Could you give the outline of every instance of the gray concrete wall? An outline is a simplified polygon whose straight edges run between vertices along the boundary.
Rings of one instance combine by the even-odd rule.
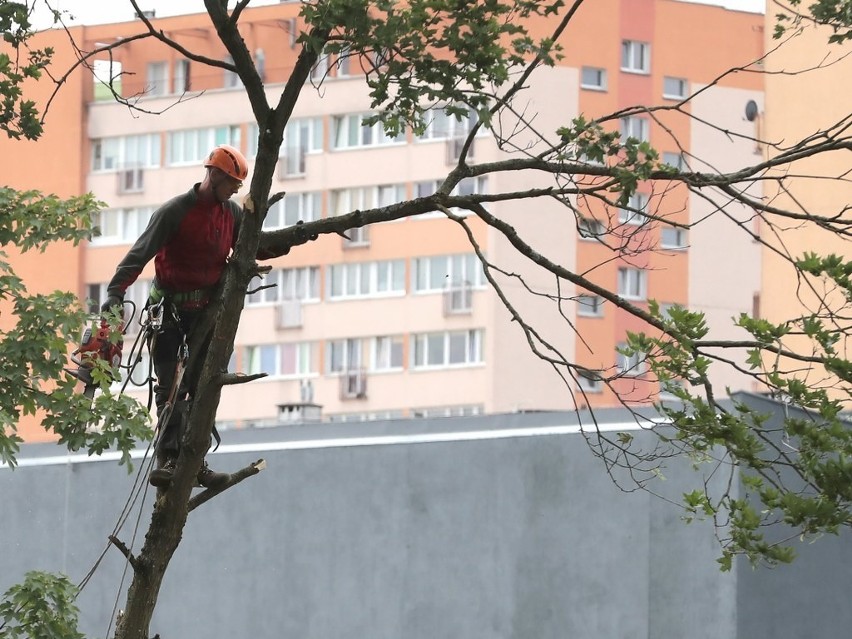
[[[184,639],[231,637],[322,639],[438,639],[540,639],[581,637],[679,639],[771,636],[763,634],[737,634],[738,617],[762,614],[762,609],[737,609],[737,574],[720,574],[714,560],[719,555],[709,524],[683,525],[675,507],[644,492],[623,493],[609,478],[580,435],[559,434],[420,443],[321,446],[304,441],[328,427],[319,426],[224,434],[232,452],[210,456],[214,467],[233,471],[263,456],[270,467],[192,513],[164,585],[151,633]],[[0,529],[0,591],[32,569],[63,571],[79,582],[102,551],[135,479],[110,462],[0,469],[0,486],[6,522]],[[122,584],[123,556],[110,548],[80,598],[83,632],[104,637]],[[410,434],[424,422],[339,426],[336,436]],[[687,469],[669,468],[657,487],[673,497],[692,488],[699,479]],[[468,432],[500,425],[500,418],[435,421],[428,429]],[[235,452],[252,441],[291,442],[284,450]],[[119,535],[130,544],[138,508]],[[560,417],[529,415],[526,424],[532,427]],[[45,455],[44,446],[24,448],[21,457]],[[147,512],[142,516],[136,548],[147,526]]]

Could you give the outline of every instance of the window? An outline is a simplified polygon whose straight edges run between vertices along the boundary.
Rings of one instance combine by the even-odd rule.
[[[160,138],[158,134],[114,137],[97,139],[92,140],[92,171],[113,171],[130,167],[145,168],[157,168],[160,164]]]
[[[246,306],[265,304],[286,300],[316,301],[320,298],[319,281],[319,267],[315,266],[285,269],[274,269],[263,278],[253,279],[249,289],[254,289],[264,286],[268,286],[247,296],[246,301]]]
[[[482,350],[483,330],[469,330],[465,331],[453,331],[413,335],[412,368],[426,368],[467,366],[482,363],[483,359]]]
[[[597,393],[601,392],[603,384],[600,374],[594,371],[583,369],[578,369],[576,375],[576,380],[578,388],[585,392]]]
[[[100,231],[100,235],[93,238],[92,244],[103,244],[133,243],[144,231],[153,212],[153,207],[137,207],[139,208],[109,209],[100,211],[97,218],[96,225]]]
[[[402,336],[380,336],[371,339],[371,357],[370,370],[375,371],[388,371],[401,370],[403,367],[403,341]]]
[[[487,176],[476,176],[462,179],[452,191],[451,196],[461,196],[480,195],[488,193],[488,180]],[[415,184],[415,196],[418,198],[431,196],[436,192],[443,181],[437,180],[431,180],[429,181],[419,182]],[[418,216],[416,219],[421,219],[439,217],[445,215],[439,211]],[[465,215],[468,213],[467,209],[461,209],[458,207],[454,207],[450,210],[458,215]],[[483,202],[483,206],[487,206]]]
[[[617,345],[616,366],[619,374],[629,376],[637,376],[643,374],[646,370],[646,355],[643,353],[626,353],[628,347],[626,343],[620,343]]]
[[[139,331],[140,326],[139,322],[142,311],[148,299],[151,285],[151,279],[138,279],[125,290],[124,300],[133,304],[128,303],[124,305],[124,317],[126,324],[126,335],[136,335]],[[88,284],[86,305],[90,313],[98,313],[101,305],[107,299],[107,283]]]
[[[331,190],[330,216],[338,216],[347,214],[357,210],[363,210],[388,206],[404,201],[406,196],[404,184],[388,184],[384,185]]]
[[[223,144],[239,147],[240,143],[240,127],[236,125],[227,126],[181,130],[169,132],[167,140],[167,165],[172,166],[191,164],[196,164],[203,161],[209,153],[211,148]]]
[[[584,294],[576,296],[577,308],[577,315],[585,317],[603,317],[603,306],[604,300],[600,296]]]
[[[661,237],[660,246],[667,249],[682,250],[687,248],[688,242],[687,243],[688,234],[686,229],[671,227],[664,227],[661,231]]]
[[[240,79],[237,73],[229,69],[224,69],[223,84],[224,88],[237,88],[240,84]],[[224,59],[225,64],[235,65],[232,56],[228,55]]]
[[[648,203],[648,198],[645,194],[635,193],[629,197],[627,208],[619,208],[619,212],[618,217],[619,223],[627,225],[641,225],[646,223],[648,219],[644,212]]]
[[[593,67],[583,67],[581,73],[581,88],[602,91],[606,91],[607,87],[607,74],[606,69]]]
[[[474,111],[468,107],[460,106],[466,111],[465,115],[461,116],[447,114],[446,107],[436,107],[430,110],[425,116],[426,128],[423,134],[418,136],[418,140],[440,140],[466,137],[476,122],[476,116]]]
[[[627,40],[623,40],[622,44],[621,67],[622,71],[646,74],[650,72],[650,44],[642,42]]]
[[[146,88],[148,96],[161,96],[166,94],[168,89],[168,67],[167,62],[159,62],[147,63],[147,77]]]
[[[416,258],[414,262],[414,290],[421,293],[426,292],[438,292],[460,286],[464,284],[475,287],[482,287],[485,283],[485,277],[481,263],[475,253]]]
[[[584,239],[596,239],[606,233],[606,227],[602,222],[590,217],[582,217],[577,220],[579,238]]]
[[[664,76],[663,95],[664,98],[675,99],[679,100],[687,97],[688,91],[688,84],[687,79]]]
[[[284,129],[284,137],[280,152],[279,177],[299,175],[304,175],[306,171],[306,153],[322,151],[323,135],[322,120],[318,118],[291,119]],[[255,147],[252,154],[257,155]]]
[[[331,265],[328,269],[328,299],[341,299],[363,297],[396,295],[405,293],[405,260],[389,260],[387,261],[363,262]]]
[[[362,367],[362,355],[363,345],[361,339],[353,338],[328,341],[326,345],[326,373],[340,373],[350,371],[356,371]]]
[[[381,122],[370,125],[364,124],[363,120],[372,114],[366,113],[337,116],[333,117],[332,144],[332,149],[340,149],[379,146],[405,142],[404,135],[396,138],[390,137],[386,134]]]
[[[317,345],[313,342],[303,342],[299,343],[285,343],[280,345],[279,364],[278,374],[285,376],[305,377],[317,374],[319,369],[318,364]]]
[[[647,118],[636,116],[627,116],[620,118],[620,129],[622,142],[626,142],[628,138],[632,137],[641,142],[649,140],[649,122]]]
[[[152,281],[148,279],[138,279],[125,290],[124,302],[133,302],[134,306],[126,303],[124,306],[124,313],[126,325],[126,334],[131,335],[138,334],[140,327],[139,321],[141,316],[142,310],[147,302],[149,296]]]
[[[316,344],[312,342],[301,342],[297,343],[270,344],[246,346],[244,350],[243,367],[243,373],[251,375],[265,373],[270,376],[306,377],[317,374],[318,370],[317,362],[318,358]]]
[[[349,46],[345,44],[337,55],[335,64],[336,70],[336,77],[341,78],[350,76],[351,58],[351,54]]]
[[[435,406],[410,409],[410,417],[416,418],[439,417],[468,416],[480,415],[484,413],[484,407],[481,405],[457,405],[453,406]]]
[[[643,269],[623,267],[618,269],[618,294],[626,299],[635,300],[642,300],[646,299],[647,293],[647,273]]]
[[[288,193],[269,209],[263,223],[263,230],[267,231],[289,227],[300,221],[307,223],[321,218],[321,194],[317,192],[303,192],[301,193]]]
[[[121,95],[122,89],[121,85],[122,71],[121,63],[113,60],[93,60],[92,67],[94,78],[94,101],[111,100],[113,97],[113,90],[116,94]]]
[[[667,165],[674,168],[679,171],[683,171],[687,168],[685,158],[681,153],[667,152],[663,152],[662,157],[663,164]]]
[[[309,75],[309,81],[315,84],[321,83],[325,78],[328,73],[329,67],[329,55],[326,53],[322,53],[318,58]]]
[[[181,94],[190,91],[191,84],[190,81],[190,63],[188,59],[175,60],[172,89],[172,93],[177,94]]]
[[[258,75],[262,82],[266,82],[266,56],[264,50],[261,48],[257,48],[255,51],[255,67]]]

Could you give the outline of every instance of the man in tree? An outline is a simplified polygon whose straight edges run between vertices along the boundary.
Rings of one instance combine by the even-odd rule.
[[[122,304],[126,289],[133,283],[150,260],[155,258],[155,275],[148,304],[162,304],[163,318],[161,331],[152,338],[152,358],[157,379],[155,394],[160,430],[157,448],[158,467],[150,473],[149,483],[161,488],[168,487],[172,479],[184,429],[197,383],[200,366],[192,366],[182,378],[176,374],[178,366],[187,362],[186,348],[204,310],[223,274],[227,260],[236,242],[243,213],[243,209],[229,199],[240,189],[248,171],[246,159],[236,148],[222,144],[212,150],[205,161],[206,173],[204,180],[194,185],[189,191],[170,200],[154,212],[148,226],[118,266],[107,290],[108,297],[101,309],[106,312]],[[229,479],[227,474],[214,472],[204,461],[197,477],[198,484],[207,488],[220,486]]]

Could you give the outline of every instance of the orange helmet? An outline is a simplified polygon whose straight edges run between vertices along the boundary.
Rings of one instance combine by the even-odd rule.
[[[248,174],[248,166],[245,158],[240,151],[233,147],[228,145],[219,145],[211,151],[204,163],[204,167],[216,167],[234,179],[241,181],[245,180]]]

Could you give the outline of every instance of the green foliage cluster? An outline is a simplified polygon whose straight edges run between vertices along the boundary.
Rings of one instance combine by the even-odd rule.
[[[41,411],[43,428],[55,433],[70,450],[86,449],[92,455],[114,447],[121,451],[126,463],[135,440],[151,438],[147,411],[129,398],[111,393],[109,388],[110,376],[103,371],[95,373],[102,389],[94,404],[76,390],[77,381],[62,372],[67,363],[68,345],[76,342],[88,318],[75,294],[58,291],[46,294],[29,294],[22,279],[14,273],[5,253],[0,250],[0,297],[12,311],[4,323],[8,327],[0,332],[0,381],[4,390],[0,397],[0,461],[13,465],[21,440],[16,428],[21,418]],[[34,191],[18,192],[8,188],[0,188],[0,245],[17,247],[22,252],[46,250],[50,243],[60,241],[76,243],[92,235],[92,215],[102,205],[89,194],[64,200],[52,195],[46,197]],[[97,429],[86,427],[103,420]]]
[[[580,115],[572,120],[571,125],[559,128],[557,132],[562,142],[554,158],[560,161],[578,160],[584,162],[609,166],[609,191],[615,195],[614,203],[618,206],[627,206],[630,198],[636,191],[642,181],[649,179],[654,172],[661,170],[670,172],[673,168],[659,163],[659,153],[646,141],[642,141],[632,136],[622,139],[620,132],[607,130],[601,122]]]
[[[777,564],[792,561],[795,556],[789,538],[835,534],[852,523],[852,425],[843,418],[844,399],[848,397],[850,362],[835,348],[839,338],[836,328],[814,313],[780,324],[742,314],[735,322],[753,338],[746,364],[771,392],[795,409],[785,416],[780,426],[767,428],[768,418],[737,402],[731,410],[723,409],[705,389],[712,360],[695,346],[708,334],[703,314],[675,306],[664,314],[653,300],[648,309],[662,327],[658,334],[630,333],[625,351],[628,355],[642,354],[661,387],[680,402],[659,404],[656,409],[672,423],[671,435],[663,435],[692,457],[695,463],[728,464],[737,469],[741,486],[715,498],[701,489],[683,495],[688,519],[708,517],[723,521],[727,535],[719,563],[725,571],[731,568],[734,555],[743,554],[753,563]],[[848,293],[850,264],[836,256],[819,257],[809,253],[798,264],[802,272],[824,277]],[[810,340],[814,353],[805,359],[817,378],[836,380],[827,384],[809,383],[795,366],[784,368],[784,357],[796,354],[784,350],[784,339],[792,335]],[[786,539],[768,524],[786,524]]]
[[[77,631],[78,610],[75,604],[77,589],[66,576],[33,571],[26,574],[23,583],[12,586],[0,599],[0,639],[30,639],[39,638],[62,639],[83,639],[83,635]]]
[[[26,44],[32,32],[29,20],[29,8],[26,3],[0,1],[0,31],[7,46],[4,50],[0,50],[0,129],[13,138],[37,139],[42,132],[42,124],[34,101],[23,98],[23,86],[24,81],[39,79],[52,58],[53,49],[49,47],[41,49],[27,49]]]
[[[827,41],[840,44],[847,40],[852,38],[852,0],[819,0],[807,5],[804,15],[819,24],[830,27],[833,32]],[[785,13],[777,13],[776,18],[777,22],[772,36],[777,39],[784,36],[790,27],[801,23],[802,14],[792,15]],[[788,0],[789,6],[796,12],[802,12],[802,0]]]
[[[554,15],[565,3],[561,0],[536,1],[528,0],[486,0],[482,2],[459,2],[455,0],[421,0],[404,3],[388,0],[376,2],[340,0],[303,4],[302,16],[317,32],[304,34],[300,40],[315,51],[357,57],[366,70],[371,100],[378,112],[368,123],[381,121],[390,136],[399,135],[408,124],[419,135],[425,128],[424,112],[432,104],[467,105],[476,111],[481,122],[488,126],[495,89],[507,83],[514,72],[536,55],[546,64],[552,64],[559,54],[559,46],[549,38],[533,39],[522,25],[531,17]],[[448,114],[462,116],[461,106],[450,106]],[[327,34],[327,40],[316,33]]]

